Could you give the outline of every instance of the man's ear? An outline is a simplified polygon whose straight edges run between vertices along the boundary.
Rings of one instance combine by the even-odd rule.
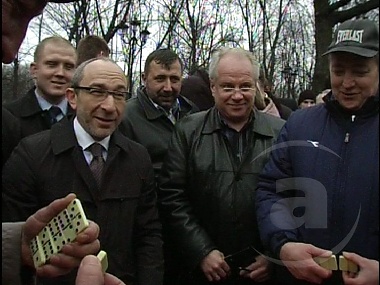
[[[32,78],[35,79],[36,79],[37,75],[37,64],[34,62],[33,61],[30,65],[29,72]]]
[[[143,72],[142,71],[141,76],[142,81],[144,84],[145,86],[146,78],[147,80],[145,73]]]
[[[212,94],[213,97],[215,97],[216,86],[214,82],[215,81],[211,79],[210,82],[210,87]]]
[[[74,88],[70,88],[72,87],[66,89],[65,94],[68,102],[73,110],[76,110],[77,106],[77,95],[74,89]]]

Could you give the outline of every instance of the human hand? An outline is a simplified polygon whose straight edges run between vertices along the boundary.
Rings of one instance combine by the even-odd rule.
[[[284,264],[292,274],[295,278],[307,281],[312,283],[321,284],[323,280],[328,278],[332,276],[332,271],[324,268],[317,264],[313,259],[313,258],[318,256],[323,257],[327,257],[331,256],[332,252],[327,250],[316,247],[310,244],[292,242],[288,242],[281,247],[280,254],[280,258]]]
[[[89,256],[84,257],[80,265],[77,275],[75,285],[85,285],[89,284],[94,285],[127,285],[116,277],[108,273],[103,274],[101,264],[99,260],[96,256],[92,255],[87,255]]]
[[[20,0],[16,1],[12,0],[2,0],[2,19],[3,17],[2,26],[2,63],[11,63],[15,58],[23,40],[24,40],[29,23],[31,19],[40,14],[48,2],[45,0],[36,1],[24,0]]]
[[[342,272],[344,284],[349,285],[375,285],[379,284],[379,263],[377,260],[373,260],[365,258],[355,253],[343,252],[343,254],[346,259],[351,261],[358,265],[360,270],[356,274],[348,272]]]
[[[256,257],[256,261],[244,268],[248,270],[241,270],[240,273],[241,276],[252,279],[256,282],[263,282],[269,279],[270,277],[270,262],[264,257],[260,255]]]
[[[89,226],[77,236],[76,241],[63,247],[61,252],[51,257],[48,264],[46,264],[36,269],[36,274],[45,277],[54,277],[67,274],[75,267],[79,266],[81,259],[88,254],[93,254],[99,251],[100,245],[98,238],[99,232],[99,226],[93,222],[89,220]],[[68,194],[65,198],[57,199],[28,218],[24,225],[22,230],[21,247],[22,263],[27,266],[34,267],[30,245],[31,240],[59,213],[68,206],[71,201],[76,198],[76,194]]]
[[[213,250],[202,260],[200,265],[202,270],[209,282],[215,281],[219,281],[226,278],[230,271],[230,269],[228,265],[224,260],[224,254],[217,250]]]

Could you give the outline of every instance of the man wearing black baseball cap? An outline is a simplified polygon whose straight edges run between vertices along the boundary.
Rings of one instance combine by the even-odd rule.
[[[319,104],[312,108],[297,110],[287,121],[278,137],[277,145],[288,145],[292,147],[280,147],[272,150],[270,159],[264,169],[256,193],[256,208],[260,234],[274,255],[278,257],[284,265],[275,270],[277,279],[283,285],[327,284],[338,285],[379,284],[379,217],[379,101],[378,97],[379,77],[379,30],[377,24],[367,19],[345,21],[336,28],[332,42],[324,55],[328,55],[331,90],[324,98],[325,104]],[[332,253],[336,257],[338,270],[329,270],[320,266],[313,259],[319,256],[331,257]],[[342,257],[356,265],[360,269],[355,272],[348,272],[342,269]],[[293,182],[298,192],[286,193],[295,187],[278,189],[284,180]],[[303,206],[303,214],[295,214],[296,208]],[[296,206],[289,202],[279,203],[285,200],[295,202]],[[300,145],[295,147],[294,141]],[[305,204],[299,200],[305,199]]]

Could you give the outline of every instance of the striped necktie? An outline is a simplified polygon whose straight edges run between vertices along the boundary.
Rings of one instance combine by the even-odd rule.
[[[98,187],[100,187],[101,186],[102,176],[104,165],[105,163],[102,154],[102,150],[103,146],[98,143],[94,143],[87,149],[89,149],[93,156],[93,158],[90,163],[90,168],[97,183]]]

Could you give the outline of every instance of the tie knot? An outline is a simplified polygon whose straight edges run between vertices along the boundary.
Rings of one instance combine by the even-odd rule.
[[[55,118],[59,115],[61,114],[61,109],[57,106],[53,106],[55,105],[51,106],[49,110],[49,114],[54,118]]]
[[[98,143],[93,143],[89,148],[90,151],[94,157],[99,158],[97,157],[102,157],[102,145]]]

